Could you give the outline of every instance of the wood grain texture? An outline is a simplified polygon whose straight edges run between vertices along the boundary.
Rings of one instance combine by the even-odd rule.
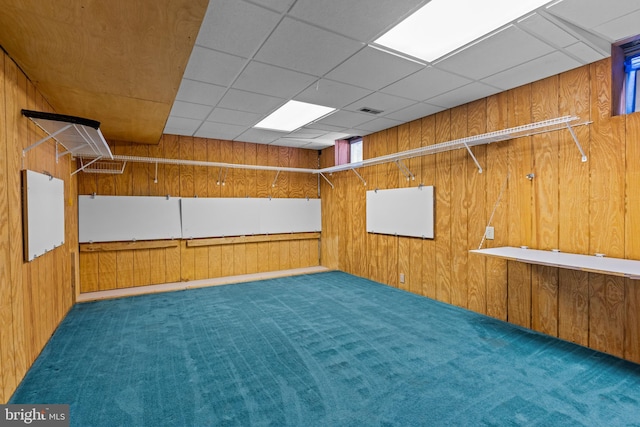
[[[5,94],[5,57],[4,52],[0,57],[0,402],[6,402],[10,397],[17,382],[13,368],[13,356],[18,353],[14,347],[11,288],[10,266],[11,262],[10,254],[9,209],[7,185],[8,183],[7,168],[3,165],[7,165],[7,126],[5,120],[6,111]]]
[[[558,248],[559,216],[559,148],[558,144],[559,132],[550,132],[544,134],[534,135],[532,139],[533,155],[533,170],[536,175],[533,181],[532,232],[531,246],[538,249],[549,250]],[[558,286],[559,274],[558,269],[535,265],[532,269],[532,290],[531,327],[535,330],[557,337],[558,329]],[[532,118],[534,122],[550,119],[558,116],[559,92],[559,80],[557,75],[532,84]]]
[[[451,236],[451,286],[450,291],[452,304],[461,307],[466,308],[468,304],[468,216],[469,196],[467,188],[468,179],[467,174],[467,162],[469,155],[465,149],[451,151],[451,208],[450,212]],[[451,127],[450,136],[453,140],[468,136],[468,109],[467,105],[451,109]]]
[[[422,242],[422,276],[421,291],[422,295],[435,299],[437,295],[436,243],[434,239],[428,239]],[[436,185],[436,156],[423,156],[421,159],[421,172],[422,178],[421,182],[425,185],[429,185],[434,186],[434,192],[440,190]],[[428,146],[436,143],[435,122],[435,116],[430,116],[421,119],[421,139],[420,146]],[[439,212],[439,208],[436,204],[435,210]]]
[[[485,172],[479,173],[471,159],[467,159],[467,197],[468,201],[467,216],[468,220],[467,239],[467,249],[476,249],[482,239],[488,219],[486,209],[487,176]],[[469,255],[467,261],[468,271],[467,275],[468,289],[468,300],[467,307],[474,311],[485,314],[487,310],[486,279],[486,257],[478,257]],[[467,122],[469,135],[477,135],[486,133],[486,115],[487,107],[485,98],[469,104]],[[487,167],[486,154],[486,146],[473,147],[473,152],[483,169]]]
[[[452,179],[451,152],[436,153],[436,170],[435,201],[437,210],[435,223],[436,261],[436,299],[447,303],[451,303],[451,269],[452,265],[451,244],[451,229],[452,215],[451,206],[452,202],[451,197]],[[442,113],[437,113],[435,119],[435,142],[439,143],[451,140],[451,115],[450,110]]]
[[[560,269],[559,274],[558,317],[558,337],[584,346],[589,346],[589,274],[585,272],[564,269]]]

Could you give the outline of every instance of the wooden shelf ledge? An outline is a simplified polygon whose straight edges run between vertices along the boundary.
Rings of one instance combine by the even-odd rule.
[[[619,276],[637,280],[640,279],[640,261],[617,258],[611,258],[604,256],[586,255],[513,247],[498,247],[496,248],[470,250],[469,252],[487,256],[491,256],[514,261],[582,271],[601,274]]]
[[[247,243],[255,243],[264,242],[283,241],[306,240],[320,239],[320,232],[312,232],[310,233],[275,234],[271,235],[258,235],[244,236],[211,238],[188,240],[187,243],[187,247],[195,247],[212,246],[227,245]]]
[[[116,251],[133,250],[154,249],[173,248],[179,246],[179,241],[175,240],[170,241],[146,241],[124,242],[85,243],[80,244],[80,252],[103,252]]]

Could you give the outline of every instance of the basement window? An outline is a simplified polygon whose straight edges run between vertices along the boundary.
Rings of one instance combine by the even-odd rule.
[[[359,137],[350,139],[350,163],[357,163],[363,161],[363,142],[361,137]]]
[[[625,70],[625,113],[629,114],[640,110],[640,101],[639,97],[640,91],[638,91],[640,73],[637,72],[640,70],[640,53],[636,53],[635,55],[626,57],[624,62]]]

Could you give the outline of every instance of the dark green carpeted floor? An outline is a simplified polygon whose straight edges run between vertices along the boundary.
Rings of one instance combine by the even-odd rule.
[[[73,426],[227,426],[474,426],[485,425],[568,426],[577,425],[600,426],[640,425],[640,366],[453,307],[339,272],[330,272],[297,277],[81,304],[72,308],[12,398],[10,403],[69,403]]]

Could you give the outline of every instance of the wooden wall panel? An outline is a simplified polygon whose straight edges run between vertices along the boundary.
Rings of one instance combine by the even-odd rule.
[[[471,159],[467,159],[467,197],[469,201],[467,211],[468,222],[467,237],[467,249],[477,249],[482,239],[488,219],[486,209],[486,173],[480,173]],[[468,285],[468,300],[467,307],[474,311],[485,314],[487,310],[486,283],[486,266],[487,258],[472,255],[468,255],[467,263],[468,267],[467,279]],[[469,135],[477,135],[486,133],[486,111],[487,107],[485,98],[469,104],[467,122]],[[473,152],[483,169],[487,168],[486,146],[473,147]]]
[[[436,299],[447,303],[451,303],[451,270],[452,266],[451,245],[451,224],[452,220],[451,205],[452,183],[451,152],[436,153],[436,169],[435,204],[437,211],[435,217],[436,267]],[[437,113],[435,119],[435,143],[451,141],[451,114],[449,110],[441,113]]]
[[[534,153],[533,205],[532,238],[531,245],[536,248],[549,250],[558,248],[559,215],[559,159],[558,132],[533,135],[532,141]],[[532,266],[532,290],[531,327],[535,330],[551,335],[557,335],[558,329],[558,288],[559,272],[557,268],[542,266]],[[558,107],[559,97],[558,76],[554,76],[532,84],[532,120],[535,122],[555,118],[559,115]]]
[[[450,289],[451,303],[460,307],[466,308],[468,303],[468,261],[468,217],[469,195],[467,191],[467,161],[469,156],[466,150],[460,149],[451,152],[451,208],[450,212],[451,240],[451,285]],[[468,136],[468,110],[467,105],[451,109],[451,127],[450,138],[454,140]]]
[[[55,143],[50,140],[31,150],[23,158],[23,150],[44,137],[44,133],[20,113],[23,108],[44,111],[53,111],[34,86],[5,53],[0,53],[0,403],[5,403],[10,397],[30,366],[74,301],[75,295],[73,288],[71,261],[77,250],[77,215],[74,211],[77,187],[75,178],[70,176],[70,172],[76,168],[68,155],[55,161]],[[65,244],[58,248],[28,263],[23,261],[21,170],[24,168],[40,172],[45,171],[64,181],[65,195]],[[85,186],[92,190],[96,184],[95,178]],[[97,278],[91,277],[89,283],[97,286]]]
[[[592,119],[590,149],[590,199],[589,203],[590,219],[590,253],[602,253],[612,257],[624,257],[624,197],[625,167],[625,116],[610,117],[611,100],[610,83],[611,79],[610,60],[604,60],[591,65],[591,101]],[[589,345],[597,349],[605,349],[615,355],[623,357],[624,327],[623,321],[624,311],[624,279],[592,274],[590,280]]]
[[[531,246],[532,212],[532,180],[526,179],[527,175],[533,172],[532,144],[531,137],[525,137],[510,141],[509,150],[509,171],[511,179],[508,195],[509,210],[508,215],[508,241],[510,246]],[[531,266],[525,263],[508,262],[508,321],[524,327],[530,327],[531,321]],[[531,86],[527,85],[509,91],[509,127],[518,126],[531,122]]]
[[[430,298],[435,299],[437,294],[436,269],[436,244],[434,239],[427,239],[423,241],[422,260],[422,275],[421,294]],[[423,156],[421,159],[421,166],[422,184],[429,186],[434,186],[434,191],[437,193],[439,189],[436,185],[436,156]],[[435,116],[431,116],[421,119],[421,146],[428,146],[436,143],[436,137]],[[436,217],[438,216],[439,206],[435,205]]]
[[[422,294],[423,278],[423,240],[412,237],[409,241],[409,274],[408,289],[413,293]],[[408,148],[413,149],[421,147],[422,141],[422,120],[415,120],[409,123],[409,143]],[[422,163],[420,158],[412,158],[408,163],[409,168],[416,177],[412,185],[419,185],[423,183],[422,168]],[[366,206],[362,205],[362,212],[365,213]]]
[[[404,290],[410,290],[412,280],[411,267],[411,241],[415,239],[404,237],[398,237],[398,274],[404,275],[404,280],[398,282],[398,287]],[[401,152],[409,150],[410,144],[410,124],[408,123],[398,126],[397,139],[397,151]],[[398,187],[403,188],[410,187],[413,183],[404,176],[400,170],[398,170]],[[409,167],[409,161],[405,162],[405,166]]]
[[[585,254],[589,254],[589,209],[585,209],[589,204],[589,172],[590,162],[581,162],[579,158],[580,154],[569,132],[560,132],[559,141],[559,218],[558,243],[559,249],[566,252]],[[583,345],[588,345],[589,315],[589,280],[588,273],[560,269],[559,274],[558,319],[558,337]],[[590,79],[588,66],[576,69],[559,75],[559,115],[575,115],[585,121],[590,119]],[[590,140],[590,126],[578,126],[575,131],[582,148],[589,156]]]

